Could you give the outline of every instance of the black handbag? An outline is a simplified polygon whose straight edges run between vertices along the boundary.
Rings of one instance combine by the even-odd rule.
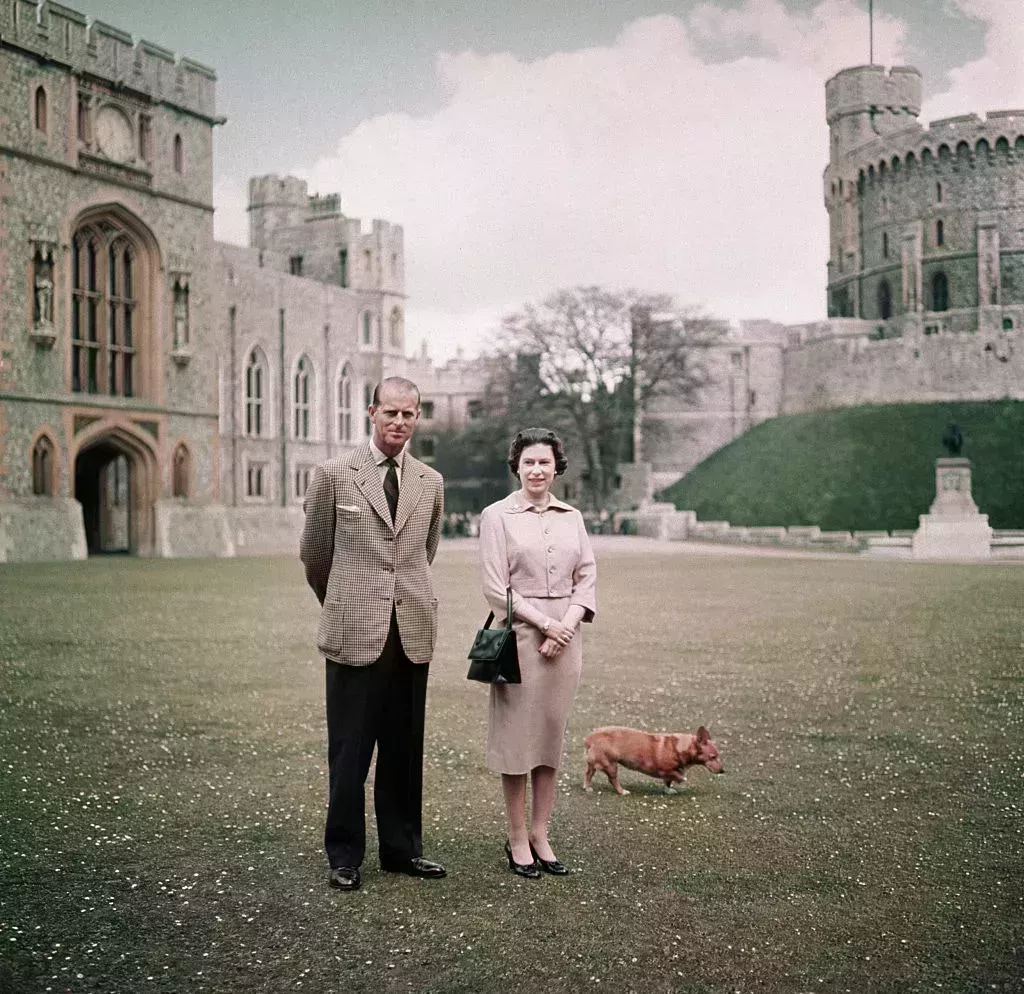
[[[521,684],[521,676],[518,659],[516,635],[512,626],[512,602],[511,589],[507,588],[507,594],[505,627],[493,629],[489,627],[494,618],[494,613],[490,611],[483,627],[477,632],[468,656],[470,663],[467,679],[494,684]]]

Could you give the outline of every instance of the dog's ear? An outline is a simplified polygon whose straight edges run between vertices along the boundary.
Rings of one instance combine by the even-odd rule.
[[[702,725],[697,730],[696,736],[698,743],[703,744],[710,741],[710,736],[706,727]]]

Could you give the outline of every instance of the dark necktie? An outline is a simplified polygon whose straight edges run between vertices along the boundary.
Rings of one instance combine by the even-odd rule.
[[[397,463],[393,458],[388,458],[385,463],[387,470],[383,480],[383,487],[393,523],[395,522],[398,500],[398,486]]]

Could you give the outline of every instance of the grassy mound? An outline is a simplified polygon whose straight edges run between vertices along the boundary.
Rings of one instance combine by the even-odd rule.
[[[759,425],[709,457],[660,496],[680,508],[695,511],[701,520],[727,520],[736,525],[817,525],[826,530],[917,528],[919,515],[927,511],[935,495],[934,459],[946,454],[941,443],[944,428],[953,421],[961,426],[965,439],[963,454],[973,462],[972,496],[994,528],[1024,528],[1024,401],[867,406],[779,417]]]

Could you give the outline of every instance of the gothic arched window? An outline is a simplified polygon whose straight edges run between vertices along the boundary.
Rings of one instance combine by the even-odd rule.
[[[949,290],[948,279],[945,273],[940,271],[936,273],[932,280],[932,311],[944,311],[949,309]]]
[[[352,401],[353,385],[352,368],[347,362],[342,369],[337,384],[337,432],[338,442],[349,443],[353,441],[352,420]]]
[[[877,300],[879,317],[883,320],[887,320],[891,318],[892,314],[892,296],[890,284],[886,279],[879,283],[877,293]]]
[[[44,434],[37,439],[32,450],[32,492],[36,495],[52,496],[55,492],[55,447],[51,438]]]
[[[367,310],[362,313],[362,341],[364,345],[371,345],[373,342],[373,319],[371,311]]]
[[[87,224],[75,232],[72,242],[72,388],[74,392],[107,394],[113,396],[131,397],[136,395],[138,352],[139,276],[138,272],[139,248],[129,233],[110,220],[106,219],[96,224]]]
[[[268,372],[266,360],[261,350],[255,347],[250,354],[245,369],[245,435],[259,437],[264,435],[264,405],[268,381]]]
[[[174,450],[172,460],[172,496],[178,498],[186,498],[190,496],[191,482],[191,455],[185,443],[179,442]]]
[[[45,134],[48,130],[48,115],[47,96],[46,91],[43,86],[38,86],[35,91],[34,98],[34,124],[36,129]]]
[[[310,420],[312,377],[312,369],[310,361],[305,355],[298,360],[294,377],[293,396],[293,429],[295,438],[304,440],[310,437]]]
[[[944,245],[944,223],[941,219],[936,221],[935,236],[936,246],[940,247]]]

